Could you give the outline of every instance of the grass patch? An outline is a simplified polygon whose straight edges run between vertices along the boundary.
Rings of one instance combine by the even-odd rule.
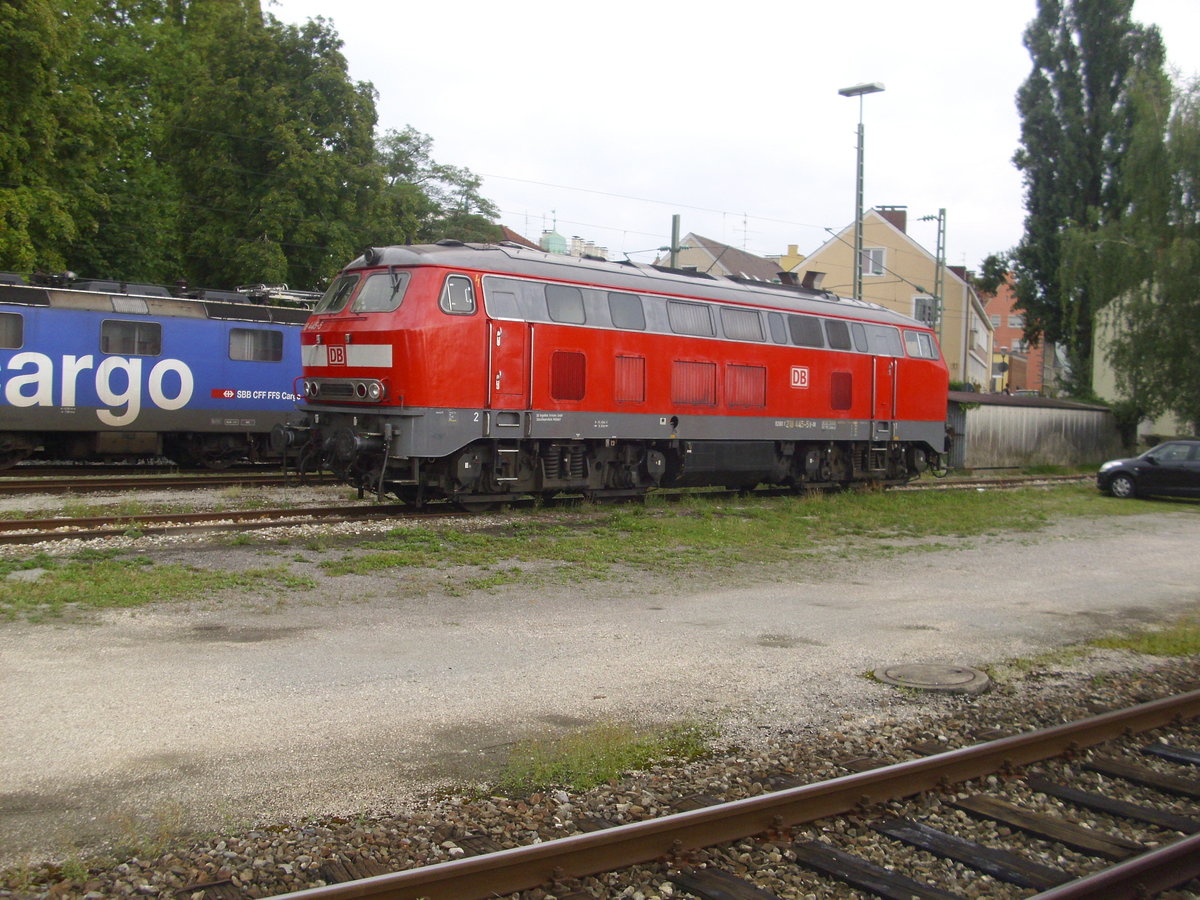
[[[831,495],[731,498],[699,493],[669,504],[657,498],[643,505],[578,508],[563,512],[546,511],[495,528],[469,532],[433,527],[404,528],[354,545],[354,551],[320,563],[326,575],[373,574],[393,568],[477,567],[485,571],[468,587],[484,587],[518,580],[541,583],[617,577],[626,572],[667,574],[775,565],[833,555],[880,558],[926,548],[946,549],[950,539],[1039,530],[1058,518],[1081,515],[1121,515],[1145,511],[1141,503],[1111,503],[1089,486],[1067,485],[1052,488],[996,492],[855,492]]]
[[[1200,654],[1200,619],[1194,616],[1188,616],[1172,624],[1159,628],[1141,631],[1126,635],[1113,636],[1097,639],[1091,642],[1095,646],[1104,648],[1125,650],[1146,655],[1180,657]]]
[[[699,758],[708,752],[706,729],[696,725],[679,725],[657,730],[638,730],[628,725],[602,724],[563,736],[529,739],[515,745],[495,787],[497,792],[511,796],[521,796],[530,792],[555,787],[585,790],[618,778],[628,771],[642,769],[662,760],[691,760]]]
[[[25,566],[6,560],[0,568],[0,575],[21,568],[42,568],[46,570],[36,581],[0,580],[0,615],[10,619],[21,617],[33,621],[60,616],[68,609],[131,608],[162,600],[190,600],[204,598],[225,590],[237,589],[241,592],[277,588],[301,590],[313,587],[313,579],[295,575],[282,567],[234,572],[209,570],[177,564],[157,565],[146,557],[119,558],[102,554],[82,555],[68,560],[32,558]]]

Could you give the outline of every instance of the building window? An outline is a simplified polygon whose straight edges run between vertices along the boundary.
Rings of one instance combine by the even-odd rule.
[[[993,328],[997,328],[1001,326],[1001,314],[990,314],[990,320]]]
[[[154,322],[137,322],[114,320],[103,321],[101,328],[101,352],[107,354],[156,356],[161,354],[161,324]]]
[[[229,356],[230,360],[273,362],[281,361],[283,357],[283,332],[279,330],[232,328],[229,337]]]
[[[586,363],[584,354],[572,351],[554,351],[551,361],[551,396],[557,400],[579,401],[583,399],[585,391]]]
[[[13,313],[0,313],[0,349],[19,349],[23,344],[23,315]]]
[[[864,248],[862,252],[862,276],[879,276],[885,274],[884,263],[885,248]]]
[[[1012,328],[1024,329],[1024,319],[1023,315],[1017,314],[1010,314],[1008,317],[1008,326]]]
[[[927,296],[917,296],[913,298],[913,317],[924,324],[930,327],[934,326],[935,306],[935,301],[933,297]]]

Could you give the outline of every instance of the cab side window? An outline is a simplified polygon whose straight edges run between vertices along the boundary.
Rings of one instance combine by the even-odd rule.
[[[472,282],[469,277],[461,275],[450,275],[446,279],[438,306],[445,312],[454,315],[469,315],[475,313],[476,305]]]

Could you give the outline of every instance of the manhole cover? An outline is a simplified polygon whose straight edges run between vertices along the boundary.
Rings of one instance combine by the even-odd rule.
[[[916,689],[955,692],[974,694],[981,693],[990,686],[990,680],[986,674],[974,668],[963,666],[919,664],[903,664],[883,667],[874,672],[875,677],[882,682],[892,685]]]

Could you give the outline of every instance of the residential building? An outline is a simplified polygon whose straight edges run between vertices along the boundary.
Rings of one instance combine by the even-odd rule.
[[[971,384],[983,391],[992,385],[993,328],[987,313],[963,266],[943,266],[941,299],[933,296],[939,268],[936,257],[907,234],[907,212],[902,206],[867,210],[863,218],[863,299],[935,326],[952,381]],[[854,226],[852,222],[798,264],[794,272],[802,280],[811,273],[824,273],[823,288],[844,296],[851,294],[853,284]]]
[[[1033,390],[1049,395],[1058,384],[1057,370],[1054,364],[1056,357],[1052,347],[1049,353],[1043,344],[1032,345],[1025,336],[1023,315],[1014,308],[1017,300],[1011,281],[1007,280],[998,287],[995,294],[983,294],[982,298],[993,329],[993,367],[988,389],[995,392]]]
[[[780,260],[765,258],[689,232],[681,241],[681,248],[677,254],[676,263],[677,268],[693,268],[701,274],[726,275],[778,283],[780,279]],[[663,254],[656,260],[655,265],[670,265],[670,255]]]

